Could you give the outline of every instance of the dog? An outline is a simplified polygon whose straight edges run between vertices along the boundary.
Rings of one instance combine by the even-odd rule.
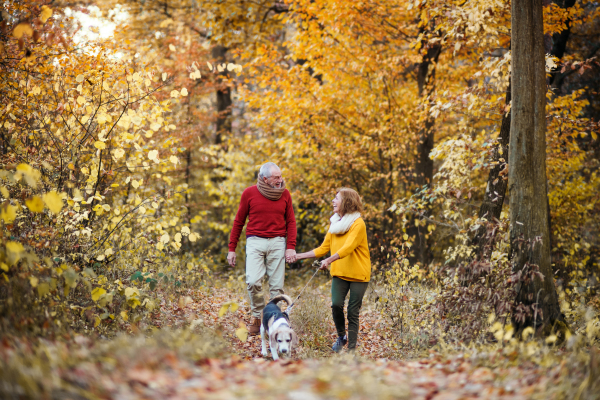
[[[262,322],[260,327],[260,331],[262,340],[262,354],[265,358],[268,354],[266,346],[267,335],[269,340],[270,348],[273,360],[279,360],[279,353],[283,356],[290,356],[293,348],[298,345],[298,337],[291,327],[289,317],[287,313],[281,311],[277,304],[280,301],[284,301],[289,305],[293,304],[291,298],[286,295],[277,295],[264,307],[262,314]]]

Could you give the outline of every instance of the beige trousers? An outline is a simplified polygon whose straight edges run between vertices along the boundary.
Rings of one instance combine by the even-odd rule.
[[[247,289],[250,297],[251,313],[253,317],[260,318],[262,310],[265,306],[265,302],[262,287],[262,283],[266,272],[268,278],[270,299],[284,293],[285,261],[286,239],[282,237],[269,238],[249,237],[246,242],[246,277]]]

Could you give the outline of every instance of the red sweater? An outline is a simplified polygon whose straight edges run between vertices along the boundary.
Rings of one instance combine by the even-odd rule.
[[[229,251],[235,251],[241,233],[247,218],[249,219],[246,231],[246,236],[257,236],[265,238],[282,237],[287,237],[286,249],[295,249],[297,231],[291,196],[287,188],[283,193],[279,200],[273,201],[266,198],[260,193],[256,185],[245,189],[242,195],[238,211],[235,218],[230,236]]]

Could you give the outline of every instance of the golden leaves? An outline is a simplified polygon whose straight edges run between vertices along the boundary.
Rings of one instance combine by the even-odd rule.
[[[148,154],[148,158],[156,163],[159,163],[160,161],[158,157],[158,153],[159,154],[158,150],[150,150]]]
[[[41,12],[39,18],[42,23],[46,23],[47,20],[52,16],[53,12],[51,8],[46,5],[42,5],[41,10]]]
[[[31,198],[26,200],[25,203],[31,212],[37,213],[41,213],[43,211],[44,207],[44,203],[42,199],[38,196],[35,196]]]
[[[10,224],[16,219],[16,215],[17,207],[10,205],[7,201],[2,207],[0,210],[0,217],[4,222],[6,224]]]
[[[52,213],[57,214],[60,212],[63,206],[62,199],[60,195],[54,191],[50,191],[52,192],[45,193],[43,196],[43,200],[47,207],[49,208]]]
[[[25,251],[23,246],[21,243],[13,241],[8,241],[5,246],[6,246],[6,252],[8,265],[15,265],[20,259],[23,252]]]
[[[106,294],[106,290],[100,287],[96,287],[91,293],[92,300],[95,302],[97,302],[102,295]]]
[[[235,333],[239,340],[243,342],[246,342],[248,338],[249,332],[245,324],[241,321],[240,321],[238,329],[236,329]]]
[[[94,147],[101,150],[106,149],[106,144],[104,142],[100,141],[96,141],[94,144]]]
[[[239,307],[238,303],[233,301],[229,301],[229,302],[224,303],[220,310],[219,311],[218,315],[219,317],[223,317],[227,312],[232,312],[232,313],[237,311]]]
[[[119,159],[123,157],[125,153],[125,150],[121,148],[119,148],[114,150],[113,154],[116,159]]]
[[[17,25],[13,30],[13,36],[18,39],[20,39],[25,35],[32,36],[33,34],[33,30],[30,24],[28,23],[22,22]]]
[[[37,182],[41,176],[40,172],[33,168],[27,164],[19,164],[16,169],[16,172],[14,176],[15,180],[20,180],[18,179],[24,178],[27,184],[33,188],[37,188]]]

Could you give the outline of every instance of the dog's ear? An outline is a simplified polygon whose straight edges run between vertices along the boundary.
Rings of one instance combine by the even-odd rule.
[[[273,332],[270,332],[269,337],[270,344],[271,348],[277,348],[277,335],[279,334],[279,330],[278,329]]]
[[[292,347],[292,348],[296,348],[298,346],[299,340],[297,334],[296,335],[295,331],[291,330],[292,342],[291,341]]]

